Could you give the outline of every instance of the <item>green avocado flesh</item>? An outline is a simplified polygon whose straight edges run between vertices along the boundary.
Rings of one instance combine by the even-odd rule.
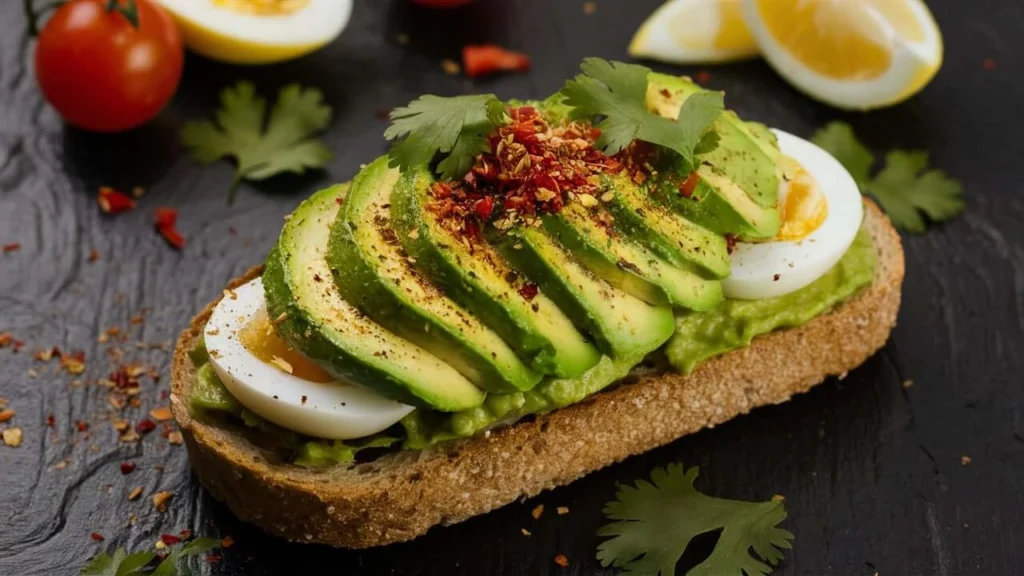
[[[542,229],[525,227],[499,244],[499,249],[505,257],[541,287],[575,324],[594,338],[603,352],[615,358],[634,357],[638,351],[647,352],[656,348],[670,337],[674,329],[671,309],[667,306],[653,306],[611,285],[588,270],[550,235]]]
[[[277,325],[277,332],[293,346],[337,378],[361,383],[388,397],[413,405],[445,411],[457,411],[480,404],[485,394],[449,365],[430,353],[380,326],[347,301],[332,278],[326,257],[330,229],[338,211],[338,200],[344,197],[346,186],[336,186],[316,193],[297,208],[285,225],[277,245],[267,259],[263,279],[269,317],[282,319]]]
[[[714,232],[734,235],[745,240],[767,239],[775,236],[781,224],[776,206],[780,179],[779,152],[774,138],[769,131],[744,123],[733,111],[725,111],[712,126],[720,138],[717,148],[699,158],[701,163],[697,170],[699,182],[690,198],[679,195],[678,184],[667,180],[656,182],[651,194],[690,220]],[[652,74],[648,85],[648,106],[661,115],[675,118],[687,97],[704,89],[686,79],[662,74]]]
[[[578,376],[597,363],[602,355],[574,326],[568,317],[541,291],[531,295],[527,290],[529,280],[506,261],[491,244],[479,238],[471,243],[442,225],[428,208],[430,189],[435,180],[428,168],[424,167],[403,175],[395,187],[391,199],[392,223],[400,241],[419,269],[448,296],[478,318],[511,345],[519,356],[537,371],[562,377]]]
[[[848,251],[830,271],[809,285],[795,292],[778,297],[758,300],[728,300],[713,311],[701,314],[681,312],[677,315],[676,332],[666,345],[666,354],[671,364],[679,371],[688,373],[704,360],[734,349],[748,346],[754,337],[776,330],[799,326],[827,311],[848,298],[873,279],[876,253],[869,234],[862,228]]]
[[[674,266],[642,244],[612,232],[601,221],[607,210],[601,205],[588,209],[576,203],[570,203],[559,212],[544,217],[544,228],[580,262],[592,272],[614,286],[653,305],[671,305],[697,310],[711,309],[722,300],[722,290],[720,281],[704,278],[693,272]]]
[[[476,385],[490,392],[512,392],[530,389],[540,381],[541,375],[520,360],[511,347],[478,318],[454,302],[418,270],[416,260],[405,251],[391,223],[391,193],[399,178],[399,171],[388,167],[388,158],[382,157],[365,167],[356,177],[331,230],[327,258],[335,283],[343,296],[376,322],[436,355]]]

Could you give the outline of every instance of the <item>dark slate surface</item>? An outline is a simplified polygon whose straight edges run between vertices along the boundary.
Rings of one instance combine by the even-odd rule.
[[[159,534],[187,528],[205,535],[231,535],[237,541],[217,567],[197,562],[199,572],[217,574],[609,574],[594,559],[602,508],[617,484],[645,475],[652,467],[679,460],[702,467],[698,487],[713,494],[752,500],[785,494],[796,543],[780,574],[1024,574],[1024,414],[1021,369],[1024,342],[1024,235],[1018,136],[1022,130],[1021,29],[1024,11],[1018,2],[941,0],[930,2],[946,36],[947,61],[936,81],[916,99],[885,112],[845,115],[813,103],[788,87],[760,61],[711,69],[711,86],[727,90],[730,104],[745,115],[805,136],[832,118],[843,117],[878,151],[895,146],[927,147],[937,165],[964,180],[969,196],[966,215],[921,237],[906,238],[907,277],[899,323],[888,347],[842,381],[831,381],[785,405],[765,409],[597,473],[573,485],[405,544],[361,553],[287,544],[239,522],[200,488],[190,473],[185,451],[153,433],[138,445],[119,444],[109,423],[105,391],[92,383],[78,387],[48,364],[31,380],[31,350],[53,346],[86,352],[88,383],[111,370],[98,334],[111,325],[130,330],[132,342],[167,343],[228,280],[262,259],[276,237],[282,217],[315,188],[351,177],[359,165],[385,150],[380,112],[425,92],[453,94],[486,89],[505,97],[540,97],[557,89],[585,55],[624,58],[628,37],[658,0],[599,1],[597,13],[585,17],[579,0],[480,0],[468,9],[441,15],[411,8],[405,2],[357,1],[354,18],[341,40],[323,52],[285,65],[250,70],[189,58],[179,95],[155,123],[132,133],[101,137],[66,128],[38,96],[30,64],[32,47],[23,34],[19,2],[2,2],[0,19],[0,243],[22,242],[22,250],[0,256],[0,328],[27,342],[22,354],[0,349],[0,396],[7,398],[26,437],[18,450],[0,446],[0,575],[73,574],[98,550],[116,545],[150,547]],[[243,189],[235,206],[225,206],[231,166],[198,167],[184,154],[175,137],[183,119],[209,116],[225,83],[251,78],[266,94],[293,80],[323,88],[336,115],[326,143],[337,153],[326,174],[281,178]],[[533,56],[533,72],[477,82],[444,75],[438,63],[468,41],[492,41],[525,50]],[[169,353],[125,344],[125,359],[153,364],[165,376],[157,383],[145,379],[142,407],[124,412],[133,422],[162,400]],[[138,210],[113,219],[100,216],[94,200],[98,185],[148,188]],[[176,206],[189,245],[182,253],[171,251],[151,229],[151,211],[158,205]],[[571,514],[531,519],[529,510],[538,503],[569,506]],[[156,514],[148,498],[159,489],[176,493],[168,513]],[[131,458],[140,467],[123,477],[117,463]],[[133,486],[144,486],[146,495],[132,503],[125,498]],[[568,570],[551,562],[559,552],[569,556]],[[145,309],[145,323],[131,326],[130,318]],[[76,418],[92,424],[87,433],[76,431]],[[413,38],[404,48],[394,40],[399,32]],[[95,530],[108,539],[100,545],[88,536]],[[91,247],[100,251],[100,261],[88,262]]]

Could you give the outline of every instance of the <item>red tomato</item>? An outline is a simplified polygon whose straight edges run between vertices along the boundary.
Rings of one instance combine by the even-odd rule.
[[[137,30],[119,11],[106,11],[107,0],[70,0],[56,11],[39,34],[35,57],[35,69],[38,83],[45,97],[67,122],[91,131],[116,132],[136,127],[154,118],[172,97],[181,78],[184,56],[182,41],[173,20],[165,11],[150,0],[136,0],[139,20]]]

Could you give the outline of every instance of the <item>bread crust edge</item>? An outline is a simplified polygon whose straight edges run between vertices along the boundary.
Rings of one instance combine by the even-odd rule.
[[[272,462],[236,431],[194,420],[186,402],[196,372],[188,356],[219,298],[208,304],[179,336],[173,358],[171,407],[182,432],[193,470],[203,486],[241,518],[285,539],[348,548],[366,548],[414,539],[436,525],[454,524],[513,502],[571,482],[587,474],[768,404],[779,404],[825,380],[856,368],[885,344],[896,321],[904,272],[904,257],[900,238],[887,218],[872,202],[865,200],[866,223],[879,256],[872,285],[833,310],[797,328],[778,331],[755,338],[750,346],[710,359],[688,375],[670,372],[644,375],[631,382],[594,395],[577,404],[491,432],[421,450],[392,453],[371,463],[314,470]],[[262,267],[253,268],[227,285],[231,289],[261,274]]]

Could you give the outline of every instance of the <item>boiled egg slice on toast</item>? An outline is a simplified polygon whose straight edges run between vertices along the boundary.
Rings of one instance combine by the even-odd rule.
[[[753,243],[738,243],[731,257],[731,275],[722,282],[726,297],[737,299],[760,299],[781,296],[798,290],[810,284],[830,270],[850,247],[862,223],[863,209],[861,194],[853,178],[835,158],[814,144],[780,130],[773,130],[785,160],[786,176],[780,185],[779,208],[782,226],[776,237],[769,241]]]
[[[212,366],[228,390],[244,407],[263,418],[284,428],[317,437],[331,439],[359,438],[384,430],[412,411],[413,407],[383,397],[357,384],[337,381],[288,345],[276,334],[266,312],[262,279],[256,279],[227,293],[215,308],[205,329],[205,340]]]
[[[265,64],[292,59],[317,50],[337,38],[349,21],[353,0],[160,0],[177,21],[184,40],[190,49],[209,58],[235,64]]]

